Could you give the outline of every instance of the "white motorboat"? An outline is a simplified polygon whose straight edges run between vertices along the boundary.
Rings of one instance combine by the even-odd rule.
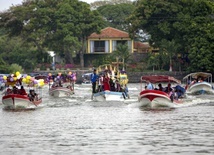
[[[211,73],[201,72],[195,72],[197,73],[193,73],[189,74],[182,79],[186,82],[186,90],[188,94],[193,94],[191,95],[200,94],[214,94],[214,92],[212,84],[212,75]]]

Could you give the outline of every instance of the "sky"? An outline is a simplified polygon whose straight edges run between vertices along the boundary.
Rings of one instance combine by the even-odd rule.
[[[22,1],[24,0],[0,0],[0,11],[4,11],[8,9],[9,9],[9,7],[13,5],[22,4]],[[97,0],[80,0],[88,3],[91,3]]]

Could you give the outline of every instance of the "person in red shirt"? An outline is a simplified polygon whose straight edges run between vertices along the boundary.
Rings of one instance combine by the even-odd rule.
[[[103,82],[104,90],[110,90],[110,82],[109,84],[110,78],[108,76],[107,72],[106,72],[103,78]]]

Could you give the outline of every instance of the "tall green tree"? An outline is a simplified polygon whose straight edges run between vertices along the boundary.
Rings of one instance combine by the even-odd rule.
[[[125,66],[125,62],[126,62],[128,61],[130,56],[131,56],[129,51],[131,50],[129,49],[127,44],[118,44],[115,51],[114,50],[111,56],[112,58],[111,60],[115,59],[116,57],[117,61],[123,62],[123,70]]]
[[[5,64],[6,65],[15,63],[23,67],[24,69],[29,71],[30,70],[32,71],[38,63],[42,63],[42,60],[44,56],[42,56],[37,52],[35,47],[31,44],[27,44],[23,42],[23,40],[19,37],[11,37],[13,38],[3,35],[1,36],[0,37],[0,57],[4,60]],[[5,70],[9,69],[7,68],[9,67],[5,67]]]
[[[128,26],[129,24],[126,19],[127,19],[127,17],[131,15],[131,14],[134,10],[135,6],[133,4],[127,3],[123,3],[119,4],[108,4],[101,6],[97,8],[97,11],[102,15],[106,22],[106,26],[110,26],[124,31],[128,31]],[[110,10],[112,11],[109,11]]]
[[[180,45],[176,44],[174,40],[170,41],[168,41],[164,39],[161,41],[160,50],[167,54],[169,61],[169,71],[172,71],[173,62],[172,61],[173,57],[177,57],[178,50],[179,46]]]
[[[34,43],[40,52],[43,53],[49,51],[49,50],[54,51],[63,57],[65,63],[74,63],[71,56],[74,51],[77,51],[80,57],[80,61],[82,66],[84,66],[83,55],[85,51],[86,41],[87,36],[93,32],[99,32],[99,30],[103,28],[103,21],[101,16],[95,11],[90,11],[90,5],[84,2],[76,0],[59,0],[55,1],[49,0],[28,0],[24,1],[22,5],[13,7],[8,11],[1,14],[2,18],[0,25],[6,28],[9,35],[14,36],[20,36],[28,42]]]
[[[189,70],[192,71],[200,70],[207,71],[214,71],[214,64],[210,62],[212,61],[214,56],[211,51],[214,51],[213,46],[209,46],[212,44],[214,31],[213,30],[213,20],[214,2],[211,0],[187,0],[176,1],[168,0],[140,0],[136,2],[136,9],[134,13],[130,16],[129,20],[131,24],[129,31],[133,38],[137,31],[142,29],[146,32],[151,35],[150,44],[155,47],[160,47],[163,39],[167,40],[169,42],[173,40],[176,45],[180,46],[179,50],[178,50],[180,54],[188,53],[190,60]]]

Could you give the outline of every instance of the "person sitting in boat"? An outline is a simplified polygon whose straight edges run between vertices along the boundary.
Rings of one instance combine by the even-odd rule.
[[[195,79],[192,81],[191,82],[186,88],[186,89],[196,83],[197,83],[197,80]]]
[[[21,86],[20,91],[19,89],[19,94],[22,95],[27,95],[26,90],[25,92],[24,86]]]
[[[198,82],[203,82],[204,81],[200,76],[198,79]]]
[[[159,88],[158,89],[159,91],[163,91],[165,89],[163,88],[161,83],[159,83],[158,86]]]
[[[36,94],[34,90],[30,90],[28,96],[30,101],[33,101],[38,100],[38,96],[37,92]]]
[[[17,87],[15,86],[14,85],[12,90],[13,94],[19,94],[19,91]]]
[[[165,89],[165,92],[169,94],[170,94],[172,90],[171,85],[169,82],[168,85]]]
[[[147,89],[149,90],[153,90],[154,88],[154,87],[150,81],[146,81],[147,85]]]

